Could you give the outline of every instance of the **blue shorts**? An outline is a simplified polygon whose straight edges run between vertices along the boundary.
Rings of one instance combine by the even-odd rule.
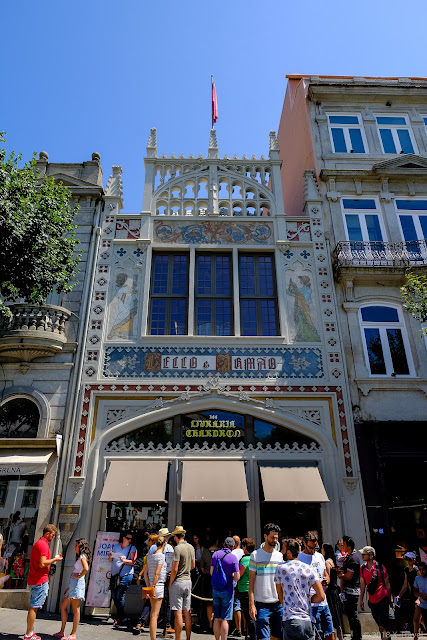
[[[282,626],[283,608],[279,601],[271,603],[254,602],[257,610],[256,628],[258,640],[269,640],[271,636],[277,638],[282,638]]]
[[[70,577],[69,582],[68,591],[66,595],[72,599],[84,599],[85,595],[85,579],[83,575],[81,578],[77,579]]]
[[[317,630],[325,635],[330,635],[334,633],[334,629],[331,614],[328,606],[317,606],[312,606],[312,613],[315,618],[315,625]]]
[[[235,591],[234,595],[233,608],[234,612],[241,611],[241,605],[238,593],[238,591]]]
[[[39,585],[29,585],[30,593],[30,608],[38,609],[42,607],[48,595],[49,585],[48,581],[47,581]]]
[[[228,591],[220,591],[213,589],[213,610],[215,619],[231,620],[233,616],[233,593]]]
[[[313,623],[309,620],[295,619],[290,619],[283,622],[283,640],[315,640],[315,634],[314,627]]]

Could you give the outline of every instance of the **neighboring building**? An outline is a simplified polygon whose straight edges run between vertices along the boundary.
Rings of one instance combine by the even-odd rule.
[[[419,323],[403,310],[400,288],[404,283],[406,270],[410,268],[416,273],[425,274],[427,262],[427,78],[375,78],[290,75],[278,135],[283,163],[282,170],[286,213],[293,216],[304,215],[304,171],[313,171],[321,193],[329,251],[333,257],[340,326],[344,342],[365,499],[373,547],[390,559],[400,547],[412,550],[426,545],[427,507],[425,474],[427,458],[426,436],[427,374],[426,343]]]
[[[18,608],[28,606],[26,586],[29,557],[33,542],[40,537],[44,525],[58,518],[58,509],[61,499],[65,467],[59,463],[66,459],[74,416],[73,411],[80,393],[79,384],[79,371],[81,367],[82,341],[89,297],[92,285],[93,262],[96,252],[97,237],[94,231],[100,216],[103,192],[100,158],[98,154],[92,154],[92,160],[81,164],[67,164],[49,163],[47,154],[42,152],[37,163],[38,170],[62,181],[72,192],[72,204],[79,203],[80,210],[76,217],[77,228],[76,235],[84,251],[75,290],[63,296],[53,293],[42,307],[25,304],[12,304],[13,320],[0,325],[0,365],[1,373],[0,420],[0,533],[4,538],[3,556],[0,560],[0,574],[5,567],[4,556],[8,559],[8,572],[13,577],[0,592],[0,606]]]

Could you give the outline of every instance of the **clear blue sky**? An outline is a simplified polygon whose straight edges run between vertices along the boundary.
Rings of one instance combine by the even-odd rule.
[[[114,163],[123,166],[125,212],[141,211],[144,171],[143,160],[150,127],[157,126],[159,153],[207,154],[211,114],[210,75],[214,74],[218,94],[219,116],[217,127],[220,155],[268,155],[268,131],[278,127],[288,73],[385,76],[427,76],[425,47],[427,8],[426,0],[361,0],[351,3],[335,0],[290,2],[286,0],[165,0],[161,1],[141,0],[43,0],[39,2],[6,0],[2,4],[2,59],[0,113],[0,129],[7,132],[7,149],[20,151],[27,160],[34,151],[47,150],[51,162],[80,162],[90,159],[93,151],[100,152],[105,185]]]

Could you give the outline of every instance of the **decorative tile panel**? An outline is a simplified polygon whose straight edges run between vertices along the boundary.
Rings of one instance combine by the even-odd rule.
[[[222,220],[221,221],[187,222],[157,221],[154,226],[154,240],[164,243],[195,244],[231,244],[260,245],[271,244],[273,240],[273,227],[271,223],[249,222],[238,222]]]

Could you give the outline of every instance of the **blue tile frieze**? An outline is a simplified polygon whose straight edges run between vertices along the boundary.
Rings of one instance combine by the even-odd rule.
[[[188,222],[189,223],[165,221],[157,221],[154,226],[154,239],[163,243],[204,244],[239,244],[260,245],[272,243],[272,235],[273,229],[271,223],[249,222],[241,223],[233,221],[228,222],[220,221]]]
[[[300,378],[319,379],[324,377],[324,372],[321,349],[312,347],[192,347],[172,346],[168,347],[152,346],[111,346],[106,348],[103,366],[103,378],[201,378],[214,375],[224,378]]]

